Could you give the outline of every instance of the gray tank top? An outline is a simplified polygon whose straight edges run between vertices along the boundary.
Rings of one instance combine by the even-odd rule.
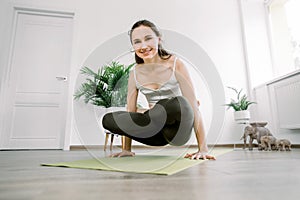
[[[134,76],[136,84],[137,89],[143,94],[144,94],[148,102],[148,103],[152,105],[157,103],[159,100],[173,97],[182,95],[178,82],[175,75],[175,71],[177,56],[174,60],[173,68],[172,71],[173,71],[170,78],[166,83],[162,84],[160,88],[156,89],[152,89],[145,87],[137,81],[135,67],[133,68],[134,72]]]

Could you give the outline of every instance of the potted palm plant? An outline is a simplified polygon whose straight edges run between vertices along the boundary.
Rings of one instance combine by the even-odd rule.
[[[91,69],[87,67],[83,67],[81,70],[81,74],[86,75],[87,77],[85,82],[81,84],[81,85],[74,95],[74,99],[77,100],[83,97],[85,103],[90,103],[94,105],[106,108],[115,107],[123,107],[126,105],[127,89],[127,83],[130,70],[134,63],[127,66],[113,61],[111,64],[103,66],[104,67],[100,68],[95,72]]]
[[[134,63],[126,66],[117,62],[111,62],[110,64],[98,69],[96,72],[91,69],[87,67],[84,67],[80,70],[82,74],[86,76],[86,80],[80,86],[77,90],[74,95],[74,99],[78,100],[82,97],[85,103],[90,103],[96,106],[95,108],[101,108],[105,108],[105,112],[121,110],[126,110],[127,88],[127,84],[130,70]],[[104,151],[106,148],[107,143],[110,133],[111,135],[111,142],[110,149],[112,149],[112,146],[114,135],[108,131],[104,130],[106,134],[105,140]],[[101,109],[102,111],[97,112],[97,121],[99,121],[103,113],[103,109]],[[122,142],[123,145],[123,139]]]
[[[238,89],[231,87],[227,87],[230,89],[234,91],[236,95],[236,99],[231,99],[230,103],[224,105],[227,106],[227,110],[228,109],[232,108],[235,112],[234,113],[234,118],[237,123],[245,123],[249,121],[250,117],[250,113],[248,109],[251,104],[255,104],[257,102],[249,101],[247,96],[246,94],[242,94],[242,89],[238,90]]]

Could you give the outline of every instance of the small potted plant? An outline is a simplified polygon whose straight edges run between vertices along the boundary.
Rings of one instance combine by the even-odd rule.
[[[246,123],[249,121],[250,117],[250,113],[248,109],[248,108],[251,104],[255,104],[257,102],[249,101],[247,96],[246,94],[242,94],[242,89],[238,90],[238,89],[231,87],[227,87],[230,89],[234,91],[237,96],[236,95],[236,99],[231,99],[231,102],[227,104],[224,105],[227,106],[227,110],[228,109],[232,108],[235,112],[234,113],[234,118],[237,123]]]
[[[80,88],[78,88],[74,95],[74,99],[77,100],[83,97],[85,103],[90,103],[94,105],[106,108],[115,107],[123,107],[126,105],[127,89],[127,84],[129,73],[131,68],[134,64],[126,66],[117,62],[112,62],[111,64],[103,66],[101,69],[100,67],[96,73],[91,69],[87,67],[83,67],[81,70],[81,74],[86,75],[87,77],[85,82],[81,84]]]

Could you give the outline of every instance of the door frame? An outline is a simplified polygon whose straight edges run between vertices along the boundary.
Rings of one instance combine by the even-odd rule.
[[[9,121],[5,116],[9,111],[7,104],[9,100],[9,95],[10,91],[8,90],[9,82],[10,77],[12,68],[12,63],[14,48],[16,32],[17,24],[17,18],[19,14],[32,14],[48,16],[55,17],[62,17],[71,18],[73,22],[72,29],[72,34],[70,54],[70,64],[67,75],[68,79],[66,89],[66,93],[65,98],[63,101],[63,109],[64,117],[65,121],[63,126],[64,130],[61,134],[62,144],[63,150],[70,150],[70,143],[72,127],[72,92],[70,87],[72,78],[72,70],[71,66],[73,66],[75,61],[74,54],[75,18],[75,11],[67,11],[39,8],[26,7],[15,5],[10,5],[11,10],[7,12],[9,13],[8,18],[10,18],[11,23],[9,29],[11,30],[9,36],[7,35],[8,42],[4,52],[7,55],[4,55],[5,61],[4,66],[3,73],[1,77],[0,94],[0,113],[1,111],[0,120],[0,150],[5,149],[4,146],[3,139],[6,135],[4,133],[9,130],[10,126]]]

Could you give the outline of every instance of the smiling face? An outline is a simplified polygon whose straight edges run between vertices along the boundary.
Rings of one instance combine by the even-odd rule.
[[[158,51],[158,45],[160,41],[160,39],[153,31],[150,27],[144,26],[143,25],[136,28],[132,31],[131,39],[133,48],[136,54],[145,61],[146,60],[152,59],[157,55]]]

